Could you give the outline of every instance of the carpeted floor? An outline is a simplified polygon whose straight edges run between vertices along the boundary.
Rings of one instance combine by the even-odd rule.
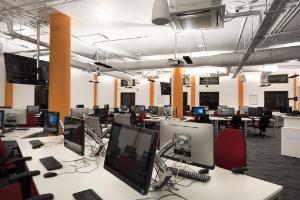
[[[248,164],[249,170],[247,173],[247,175],[267,181],[284,186],[283,187],[283,191],[281,196],[281,200],[300,200],[300,159],[280,155],[281,144],[280,141],[280,131],[279,127],[276,131],[276,138],[267,138],[252,137],[250,136],[246,138],[247,144]],[[267,130],[271,132],[273,130]]]

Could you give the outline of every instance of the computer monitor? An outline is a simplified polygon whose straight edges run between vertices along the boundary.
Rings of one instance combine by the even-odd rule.
[[[104,109],[105,109],[109,110],[109,104],[104,104]]]
[[[25,109],[5,109],[4,112],[4,125],[26,125],[27,121],[27,110]]]
[[[199,117],[206,114],[204,107],[192,107],[192,116],[197,117]]]
[[[85,139],[85,129],[84,120],[82,119],[67,117],[65,117],[64,122],[64,146],[67,148],[80,155],[84,155]]]
[[[104,168],[111,173],[131,187],[135,190],[143,195],[147,194],[149,189],[152,176],[155,154],[156,154],[156,146],[158,137],[157,132],[152,130],[140,128],[140,127],[124,125],[122,124],[114,123],[112,127],[110,138],[107,149],[104,164]]]
[[[96,117],[99,117],[99,120],[102,122],[107,122],[108,120],[108,109],[102,108],[98,109],[96,109],[94,113],[95,118]]]
[[[235,115],[235,109],[234,108],[224,107],[226,108],[221,108],[221,113],[218,113],[222,116],[227,117],[231,117]]]
[[[180,162],[187,163],[192,165],[209,169],[214,169],[215,164],[214,161],[214,143],[215,139],[214,134],[214,129],[212,124],[206,124],[187,122],[171,120],[166,121],[162,121],[160,125],[160,145],[161,147],[169,142],[173,139],[174,147],[170,149],[165,153],[164,153],[163,157]]]
[[[86,133],[98,143],[100,143],[100,141],[104,135],[103,134],[100,121],[99,122],[99,117],[95,117],[89,116],[87,117],[85,117],[86,131]]]
[[[248,115],[251,116],[256,116],[257,110],[257,108],[255,107],[249,107],[248,110]]]
[[[130,115],[129,114],[125,114],[115,113],[114,116],[114,122],[122,124],[129,125],[131,124],[130,117]]]
[[[247,106],[240,106],[239,109],[241,115],[248,115],[249,113],[249,107]]]
[[[0,130],[4,129],[3,128],[4,116],[4,111],[2,110],[0,110]]]
[[[130,112],[133,112],[131,111],[136,112],[136,108],[138,108],[134,105],[131,105],[130,108]]]
[[[84,108],[84,104],[79,104],[75,106],[77,107],[75,108]]]
[[[158,114],[158,106],[148,106],[148,110],[149,110],[151,114],[156,115]]]
[[[128,108],[127,105],[121,105],[121,111],[123,112],[127,112]]]
[[[27,106],[27,112],[30,113],[39,114],[40,113],[40,109],[39,106]]]
[[[138,105],[138,112],[140,113],[141,112],[145,112],[145,106],[143,105]]]
[[[83,118],[83,115],[87,116],[89,113],[89,108],[73,108],[71,109],[71,113],[70,117],[75,118]]]
[[[59,112],[48,112],[47,115],[47,119],[46,124],[45,131],[56,134],[58,135],[59,133],[60,114]]]
[[[164,111],[169,115],[171,115],[171,106],[169,105],[164,105]]]
[[[255,116],[260,117],[264,114],[265,108],[263,107],[257,107],[257,115]]]

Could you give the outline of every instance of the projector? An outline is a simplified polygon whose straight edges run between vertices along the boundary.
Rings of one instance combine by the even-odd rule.
[[[173,67],[183,67],[184,66],[184,62],[180,60],[170,59],[168,59],[167,65]]]

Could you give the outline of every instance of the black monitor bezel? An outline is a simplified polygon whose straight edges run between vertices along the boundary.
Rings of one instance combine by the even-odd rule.
[[[83,156],[85,151],[85,124],[83,119],[77,118],[68,117],[66,116],[64,121],[66,121],[66,119],[73,119],[77,120],[81,122],[82,131],[81,138],[82,143],[78,145],[82,146],[80,151],[77,151],[77,149],[71,147],[68,143],[69,142],[73,142],[73,143],[75,142],[66,139],[66,137],[64,137],[64,146],[75,153],[81,156]],[[64,126],[65,128],[65,123]]]
[[[150,148],[150,152],[155,152],[155,153],[151,153],[151,155],[149,165],[151,170],[148,171],[146,183],[144,187],[140,185],[135,183],[130,179],[124,176],[123,176],[114,169],[108,165],[107,164],[107,155],[109,151],[109,143],[108,145],[105,159],[104,164],[104,169],[105,169],[112,174],[122,181],[135,190],[141,194],[144,195],[148,194],[148,192],[152,178],[152,174],[153,170],[155,157],[156,153],[156,150],[158,139],[158,135],[157,131],[152,130],[139,127],[122,124],[121,124],[114,122],[112,126],[112,133],[115,126],[122,127],[122,126],[127,128],[134,129],[140,131],[142,131],[147,134],[152,135],[154,141],[151,146]],[[110,134],[110,140],[108,141],[112,141],[113,134]]]

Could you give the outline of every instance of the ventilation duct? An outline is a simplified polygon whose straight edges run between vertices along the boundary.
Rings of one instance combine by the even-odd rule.
[[[260,82],[262,85],[269,84],[267,78],[271,73],[272,75],[272,72],[261,72],[260,81]]]

